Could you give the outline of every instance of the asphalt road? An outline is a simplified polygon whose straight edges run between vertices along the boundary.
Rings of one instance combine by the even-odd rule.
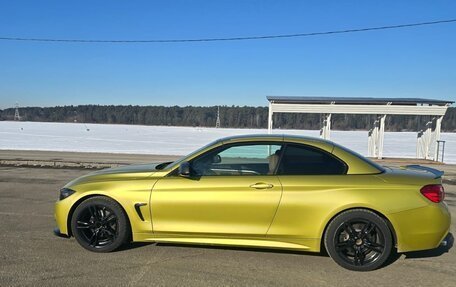
[[[53,208],[60,187],[73,178],[89,172],[85,170],[5,167],[0,167],[0,262],[0,286],[22,286],[26,285],[41,286],[83,286],[119,285],[126,286],[456,286],[456,249],[412,253],[400,256],[396,261],[377,271],[362,273],[344,270],[325,255],[281,251],[161,244],[135,244],[120,251],[108,254],[98,254],[87,251],[80,247],[74,239],[66,239],[55,237],[51,231],[54,227]],[[447,198],[453,217],[452,229],[455,234],[456,196],[456,185],[446,185]]]

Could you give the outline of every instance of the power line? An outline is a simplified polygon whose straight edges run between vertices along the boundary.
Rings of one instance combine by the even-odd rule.
[[[216,38],[206,38],[184,39],[161,39],[139,40],[101,40],[79,39],[64,39],[42,38],[3,37],[0,37],[0,40],[9,41],[47,42],[83,43],[113,43],[117,44],[124,43],[173,43],[196,42],[206,42],[229,41],[254,40],[272,39],[283,38],[305,37],[325,35],[339,34],[361,32],[382,30],[403,28],[450,23],[456,22],[456,19],[451,19],[447,20],[442,20],[427,22],[423,22],[404,24],[384,26],[353,29],[339,30],[319,32],[275,35],[254,36],[238,37]]]

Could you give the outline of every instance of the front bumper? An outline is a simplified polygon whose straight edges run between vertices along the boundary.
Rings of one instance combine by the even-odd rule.
[[[69,199],[63,199],[65,200],[60,200],[55,203],[54,210],[54,216],[56,224],[59,234],[61,234],[69,236],[70,234],[67,223],[68,223],[68,215],[70,210],[71,204],[71,202],[67,200]]]
[[[59,228],[54,228],[53,233],[54,231],[54,235],[58,236],[56,237],[66,238],[70,238],[70,236],[66,234],[61,233]]]

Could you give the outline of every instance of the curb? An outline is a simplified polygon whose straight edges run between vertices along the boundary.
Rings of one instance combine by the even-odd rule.
[[[115,163],[109,163],[87,162],[82,162],[60,161],[53,161],[31,160],[8,160],[0,159],[0,166],[28,167],[51,168],[64,168],[87,169],[100,169],[120,166],[123,164]]]

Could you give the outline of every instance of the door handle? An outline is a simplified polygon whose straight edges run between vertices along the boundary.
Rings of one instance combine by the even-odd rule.
[[[257,183],[250,185],[251,188],[260,189],[269,189],[273,187],[275,185],[261,182],[258,183]]]

